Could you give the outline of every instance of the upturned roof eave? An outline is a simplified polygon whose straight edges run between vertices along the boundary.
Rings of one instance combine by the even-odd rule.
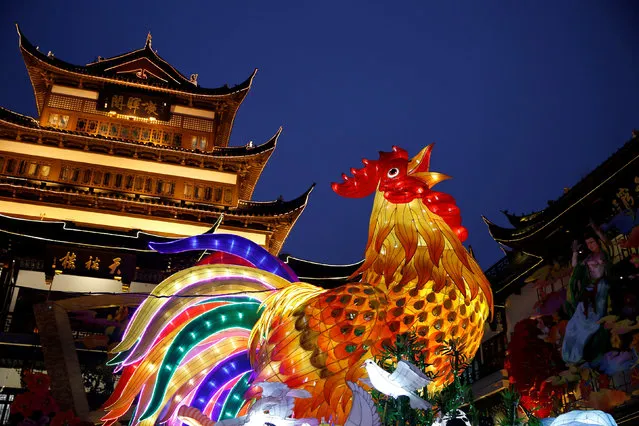
[[[488,228],[490,234],[493,239],[510,247],[525,247],[531,239],[546,229],[551,232],[552,228],[548,228],[569,212],[580,205],[585,201],[596,196],[600,188],[608,183],[617,175],[633,164],[639,161],[639,140],[635,136],[620,148],[546,208],[528,216],[536,215],[531,222],[519,221],[520,227],[506,228],[495,224],[486,218],[482,217]]]
[[[128,86],[151,90],[161,91],[177,95],[193,96],[207,99],[239,97],[238,102],[241,103],[251,86],[257,70],[253,71],[248,78],[233,87],[223,86],[216,88],[204,88],[193,84],[176,69],[150,49],[145,48],[136,50],[116,57],[117,59],[126,55],[134,55],[150,59],[157,58],[154,64],[164,70],[168,68],[175,71],[170,73],[175,80],[183,80],[178,86],[146,83],[142,81],[132,81],[128,78],[116,75],[109,75],[95,74],[91,72],[92,67],[95,68],[94,64],[84,66],[72,64],[54,57],[49,57],[38,50],[24,35],[16,23],[19,39],[19,46],[26,64],[29,69],[28,57],[32,59],[43,66],[52,68],[61,73],[85,79],[90,78],[104,83],[116,81]],[[146,50],[152,51],[153,57],[148,54],[141,55]],[[34,75],[30,74],[33,86],[35,86]]]

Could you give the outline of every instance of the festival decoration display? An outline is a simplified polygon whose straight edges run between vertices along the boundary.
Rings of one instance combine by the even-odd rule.
[[[347,385],[351,391],[352,395],[352,405],[349,417],[343,426],[358,426],[362,425],[381,426],[381,421],[377,412],[377,408],[370,394],[361,387],[356,384],[351,382],[347,382]]]
[[[581,241],[572,243],[572,258],[570,263],[558,263],[541,268],[524,281],[536,288],[539,300],[532,318],[527,318],[516,324],[508,349],[507,368],[514,386],[522,395],[522,405],[528,409],[537,408],[536,414],[542,417],[561,412],[565,405],[608,411],[627,402],[639,384],[639,365],[637,353],[639,349],[639,307],[636,296],[635,269],[632,254],[636,234],[634,221],[637,211],[633,210],[618,214],[599,227],[591,220]]]
[[[455,413],[451,413],[446,415],[442,417],[437,418],[433,424],[433,426],[471,426],[471,422],[463,411],[458,409]]]
[[[34,425],[67,425],[71,426],[80,424],[80,419],[76,417],[72,410],[62,411],[55,400],[50,389],[50,379],[48,375],[41,373],[35,373],[28,371],[24,371],[22,378],[26,386],[26,392],[17,395],[11,405],[10,412],[11,416],[9,420],[9,424]]]
[[[617,424],[611,415],[598,410],[580,411],[582,410],[574,410],[561,415],[547,424],[551,426],[591,426],[595,425],[606,426],[617,426]]]
[[[423,388],[429,384],[431,380],[412,364],[405,361],[399,361],[395,370],[392,374],[385,371],[375,363],[372,359],[368,359],[364,363],[371,385],[377,390],[386,395],[396,398],[400,396],[408,396],[411,408],[426,410],[431,408],[431,404],[419,397],[414,392]],[[364,382],[364,379],[359,380]]]
[[[459,210],[451,196],[431,189],[448,176],[429,171],[431,145],[411,159],[401,147],[382,153],[377,161],[364,160],[363,169],[351,169],[352,177],[343,175],[344,182],[333,184],[334,192],[346,197],[375,196],[364,263],[346,285],[330,291],[301,282],[282,262],[248,240],[229,235],[209,234],[151,246],[160,252],[171,253],[189,250],[216,250],[242,259],[241,264],[228,265],[211,262],[180,271],[157,286],[132,317],[123,339],[113,350],[117,354],[112,361],[123,374],[106,406],[105,425],[114,423],[138,400],[132,424],[181,424],[187,406],[196,409],[210,420],[219,422],[247,415],[256,400],[268,398],[258,382],[284,383],[288,388],[306,391],[311,397],[294,401],[294,418],[330,419],[331,424],[355,426],[357,421],[349,415],[354,405],[360,414],[366,401],[352,400],[353,386],[368,375],[363,361],[379,354],[395,340],[396,335],[412,331],[423,346],[423,357],[434,377],[428,388],[435,391],[447,383],[451,367],[445,359],[446,342],[453,338],[465,357],[472,358],[481,341],[484,323],[493,308],[490,286],[479,266],[461,244],[468,234],[462,224]]]

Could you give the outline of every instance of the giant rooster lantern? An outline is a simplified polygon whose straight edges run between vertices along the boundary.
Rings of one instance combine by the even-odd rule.
[[[425,343],[430,371],[437,374],[429,389],[434,391],[446,384],[450,367],[444,352],[447,340],[456,339],[465,356],[472,357],[480,344],[484,324],[493,307],[490,285],[476,262],[461,244],[468,237],[453,197],[432,188],[448,176],[429,171],[432,144],[410,159],[406,151],[394,146],[391,153],[381,152],[378,161],[363,160],[364,168],[351,170],[352,176],[343,175],[343,182],[331,185],[336,193],[345,197],[363,197],[375,193],[364,263],[344,286],[329,290],[299,282],[293,271],[259,246],[236,236],[209,234],[151,246],[162,253],[207,249],[217,251],[206,263],[178,272],[157,286],[134,314],[112,361],[123,374],[106,407],[105,424],[115,423],[137,401],[131,424],[182,424],[184,409],[195,410],[199,417],[222,422],[246,414],[262,395],[261,382],[278,382],[311,396],[294,400],[294,418],[332,419],[335,425],[344,424],[352,405],[350,385],[367,376],[364,361],[381,353],[397,334],[412,331]]]

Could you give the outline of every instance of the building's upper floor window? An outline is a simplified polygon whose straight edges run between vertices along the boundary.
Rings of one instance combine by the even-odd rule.
[[[66,129],[68,125],[69,121],[69,115],[65,115],[56,113],[50,113],[48,119],[48,125],[55,128],[62,129]]]
[[[194,150],[198,149],[199,150],[204,151],[206,148],[207,139],[203,136],[197,136],[193,135],[191,141],[191,149]]]
[[[34,178],[44,179],[48,178],[51,170],[51,165],[44,162],[21,159],[9,158],[6,162],[6,168],[5,165],[5,158],[0,156],[0,172],[3,172],[7,174],[12,174]]]

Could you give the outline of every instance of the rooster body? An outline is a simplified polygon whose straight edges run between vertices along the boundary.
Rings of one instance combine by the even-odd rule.
[[[353,177],[344,176],[344,183],[332,185],[337,194],[349,197],[362,197],[376,191],[364,263],[346,285],[329,290],[298,282],[293,283],[270,273],[252,270],[243,280],[236,272],[250,267],[234,266],[232,278],[189,288],[190,294],[206,294],[203,300],[160,303],[154,300],[140,307],[122,344],[116,350],[126,355],[123,362],[136,378],[130,390],[109,401],[111,414],[104,417],[107,423],[116,417],[136,394],[141,393],[140,405],[145,405],[145,413],[136,413],[139,423],[148,424],[157,421],[177,421],[176,413],[181,405],[191,404],[214,420],[245,413],[251,401],[260,398],[261,389],[248,384],[248,373],[252,375],[252,382],[280,382],[292,389],[305,389],[312,397],[296,400],[294,411],[295,418],[332,418],[335,424],[344,424],[351,407],[351,391],[347,384],[368,376],[362,362],[382,353],[400,333],[415,332],[427,352],[428,371],[438,374],[429,386],[431,391],[446,384],[451,369],[444,352],[446,341],[455,338],[463,354],[471,358],[481,342],[483,326],[492,308],[492,296],[489,285],[480,268],[460,243],[467,235],[452,196],[431,190],[433,185],[448,177],[429,171],[431,145],[410,160],[405,151],[395,147],[391,153],[381,153],[378,161],[364,161],[364,169],[352,169]],[[235,325],[241,330],[224,340],[221,330],[195,338],[199,343],[194,346],[182,345],[185,355],[172,358],[171,370],[177,365],[189,372],[142,375],[136,370],[153,356],[156,361],[167,357],[172,348],[166,339],[176,339],[188,326],[188,319],[179,318],[191,309],[196,318],[208,314],[208,321],[214,321],[209,309],[199,315],[196,310],[207,303],[219,311],[230,301],[215,296],[222,287],[248,286],[255,291],[254,300],[241,302],[247,317],[257,318],[251,327]],[[248,358],[251,368],[222,387],[200,397],[209,377],[231,355]],[[229,397],[241,392],[248,402],[227,412]],[[179,289],[179,285],[162,283],[159,293]],[[217,271],[227,266],[210,265],[202,268]],[[226,349],[220,354],[219,345],[224,343]],[[188,356],[195,349],[200,356]],[[261,310],[253,309],[261,302]]]

